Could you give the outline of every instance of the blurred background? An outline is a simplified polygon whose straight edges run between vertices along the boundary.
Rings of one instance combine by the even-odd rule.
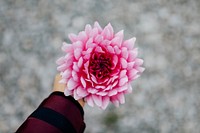
[[[125,31],[125,39],[135,36],[137,38],[136,45],[139,49],[139,57],[145,60],[144,66],[146,69],[140,78],[133,82],[134,90],[132,94],[126,95],[126,103],[118,108],[116,108],[111,105],[104,111],[98,108],[85,107],[85,111],[86,133],[200,133],[200,31],[200,0],[91,0],[0,0],[0,133],[10,133],[15,131],[27,117],[40,103],[51,92],[53,79],[57,72],[55,61],[63,54],[60,49],[63,41],[69,41],[67,35],[72,32],[75,33],[83,29],[86,24],[92,24],[98,20],[102,27],[111,22],[116,32],[122,29]]]

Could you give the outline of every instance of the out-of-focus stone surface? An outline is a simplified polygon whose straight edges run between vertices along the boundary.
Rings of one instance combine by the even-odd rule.
[[[67,34],[71,32],[76,33],[84,28],[87,23],[92,24],[96,19],[103,26],[111,22],[116,31],[124,29],[126,38],[137,36],[137,41],[136,46],[139,47],[140,57],[144,59],[146,70],[142,76],[133,83],[134,91],[132,94],[126,96],[126,103],[118,108],[114,108],[111,104],[105,111],[95,108],[85,107],[85,121],[87,125],[85,133],[189,133],[200,133],[200,127],[200,54],[200,0],[157,0],[153,1],[141,0],[87,0],[83,1],[79,0],[0,0],[0,111],[0,133],[14,132],[25,119],[51,91],[53,78],[56,73],[56,67],[55,60],[62,55],[60,48],[63,41],[68,41]]]

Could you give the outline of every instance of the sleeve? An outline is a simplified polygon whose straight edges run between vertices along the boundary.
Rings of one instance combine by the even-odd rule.
[[[84,117],[84,113],[83,109],[79,103],[72,97],[70,96],[66,96],[61,92],[53,92],[50,96],[43,101],[40,105],[25,121],[19,128],[16,132],[17,133],[83,133],[85,128]]]

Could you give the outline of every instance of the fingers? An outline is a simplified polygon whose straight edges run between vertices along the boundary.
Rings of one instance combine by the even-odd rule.
[[[55,77],[54,81],[53,90],[53,91],[57,91],[64,92],[64,90],[66,86],[66,84],[60,83],[59,82],[61,79],[62,78],[60,74],[57,74]]]
[[[65,88],[66,88],[66,84],[60,83],[59,82],[62,78],[60,74],[57,74],[55,77],[54,81],[53,90],[54,91],[64,92]],[[83,108],[85,103],[83,99],[79,99],[78,101],[81,106],[82,106]]]

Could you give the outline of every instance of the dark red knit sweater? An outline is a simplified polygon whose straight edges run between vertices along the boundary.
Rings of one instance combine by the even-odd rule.
[[[44,100],[41,104],[25,121],[19,128],[16,132],[19,133],[83,133],[85,128],[84,117],[83,119],[84,114],[83,109],[81,106],[73,97],[69,96],[66,97],[62,92],[53,92],[49,97]]]

